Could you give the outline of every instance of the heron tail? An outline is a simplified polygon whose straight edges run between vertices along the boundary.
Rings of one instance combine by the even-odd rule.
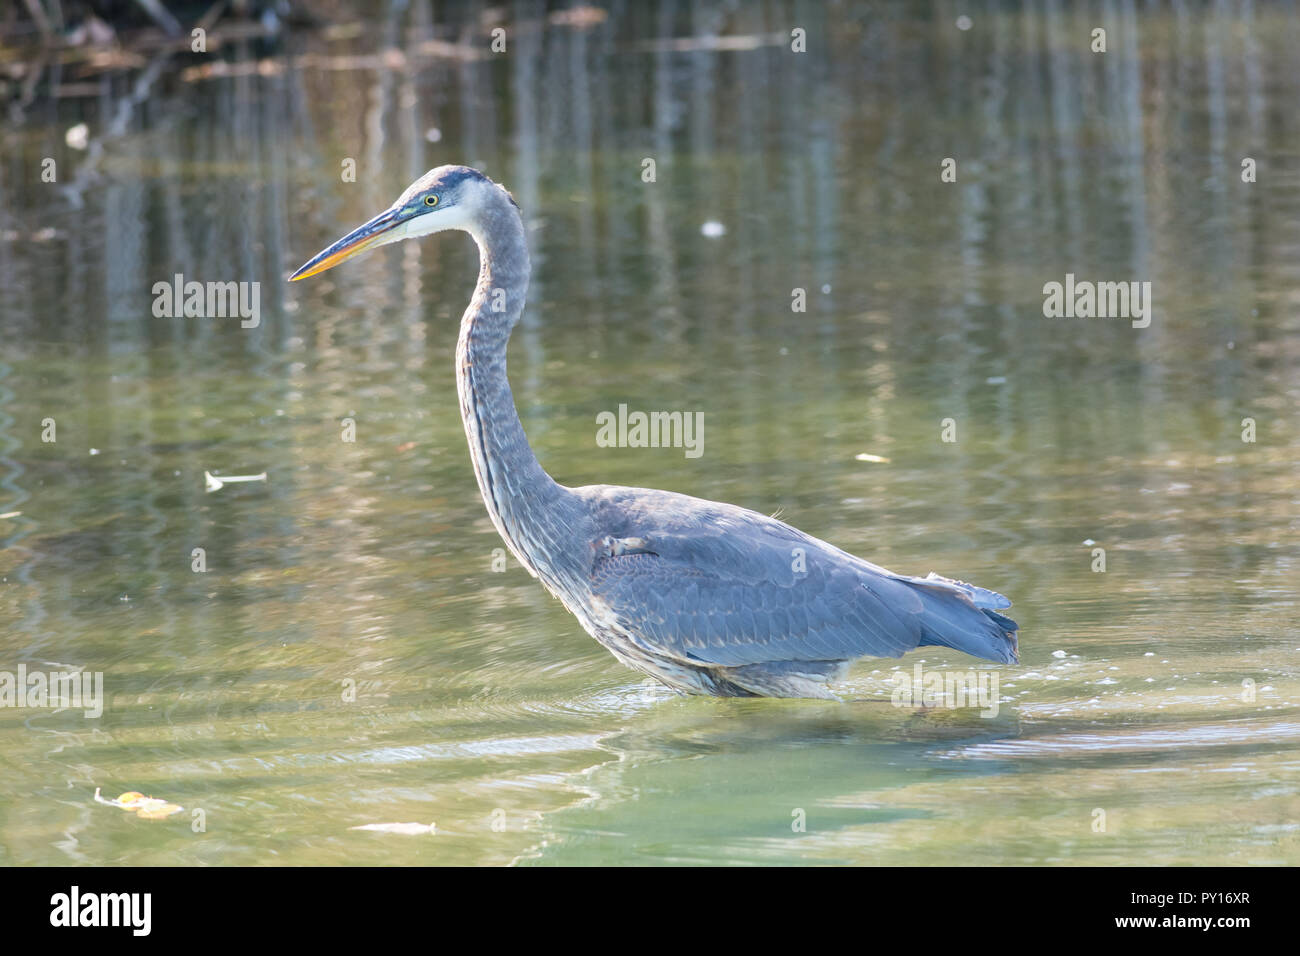
[[[963,582],[942,577],[932,572],[925,578],[904,578],[922,596],[923,608],[921,620],[925,632],[918,646],[946,646],[983,659],[1004,663],[1018,663],[1018,624],[998,611],[1011,607],[1011,602],[1001,594]]]

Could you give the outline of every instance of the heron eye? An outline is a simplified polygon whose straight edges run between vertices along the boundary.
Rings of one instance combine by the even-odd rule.
[[[439,200],[438,195],[427,195],[424,201],[427,206],[431,207],[436,206]]]

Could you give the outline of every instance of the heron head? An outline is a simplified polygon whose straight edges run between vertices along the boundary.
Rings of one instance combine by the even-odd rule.
[[[404,239],[417,237],[451,229],[472,230],[492,190],[504,191],[480,172],[467,166],[446,165],[431,170],[410,185],[390,207],[321,251],[290,276],[290,282],[316,275],[364,251]]]

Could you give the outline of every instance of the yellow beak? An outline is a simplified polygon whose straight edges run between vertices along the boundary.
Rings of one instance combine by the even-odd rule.
[[[391,234],[403,221],[396,209],[389,209],[346,235],[316,255],[290,276],[290,281],[296,281],[319,274],[372,247],[384,244],[398,237]]]

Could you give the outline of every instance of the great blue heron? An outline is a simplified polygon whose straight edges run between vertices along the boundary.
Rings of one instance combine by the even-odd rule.
[[[318,274],[369,248],[450,229],[467,231],[479,246],[480,268],[477,286],[461,321],[455,362],[461,411],[478,484],[492,521],[515,556],[617,659],[681,692],[722,696],[833,697],[826,684],[842,676],[850,660],[864,656],[897,657],[920,646],[942,645],[997,662],[1017,662],[1017,624],[998,612],[1011,602],[995,592],[932,574],[923,578],[895,574],[765,515],[738,507],[665,491],[602,485],[568,488],[551,479],[530,448],[515,407],[506,372],[507,341],[524,308],[530,265],[520,212],[509,193],[474,168],[442,165],[415,181],[389,208],[319,253],[291,276],[292,281]]]

